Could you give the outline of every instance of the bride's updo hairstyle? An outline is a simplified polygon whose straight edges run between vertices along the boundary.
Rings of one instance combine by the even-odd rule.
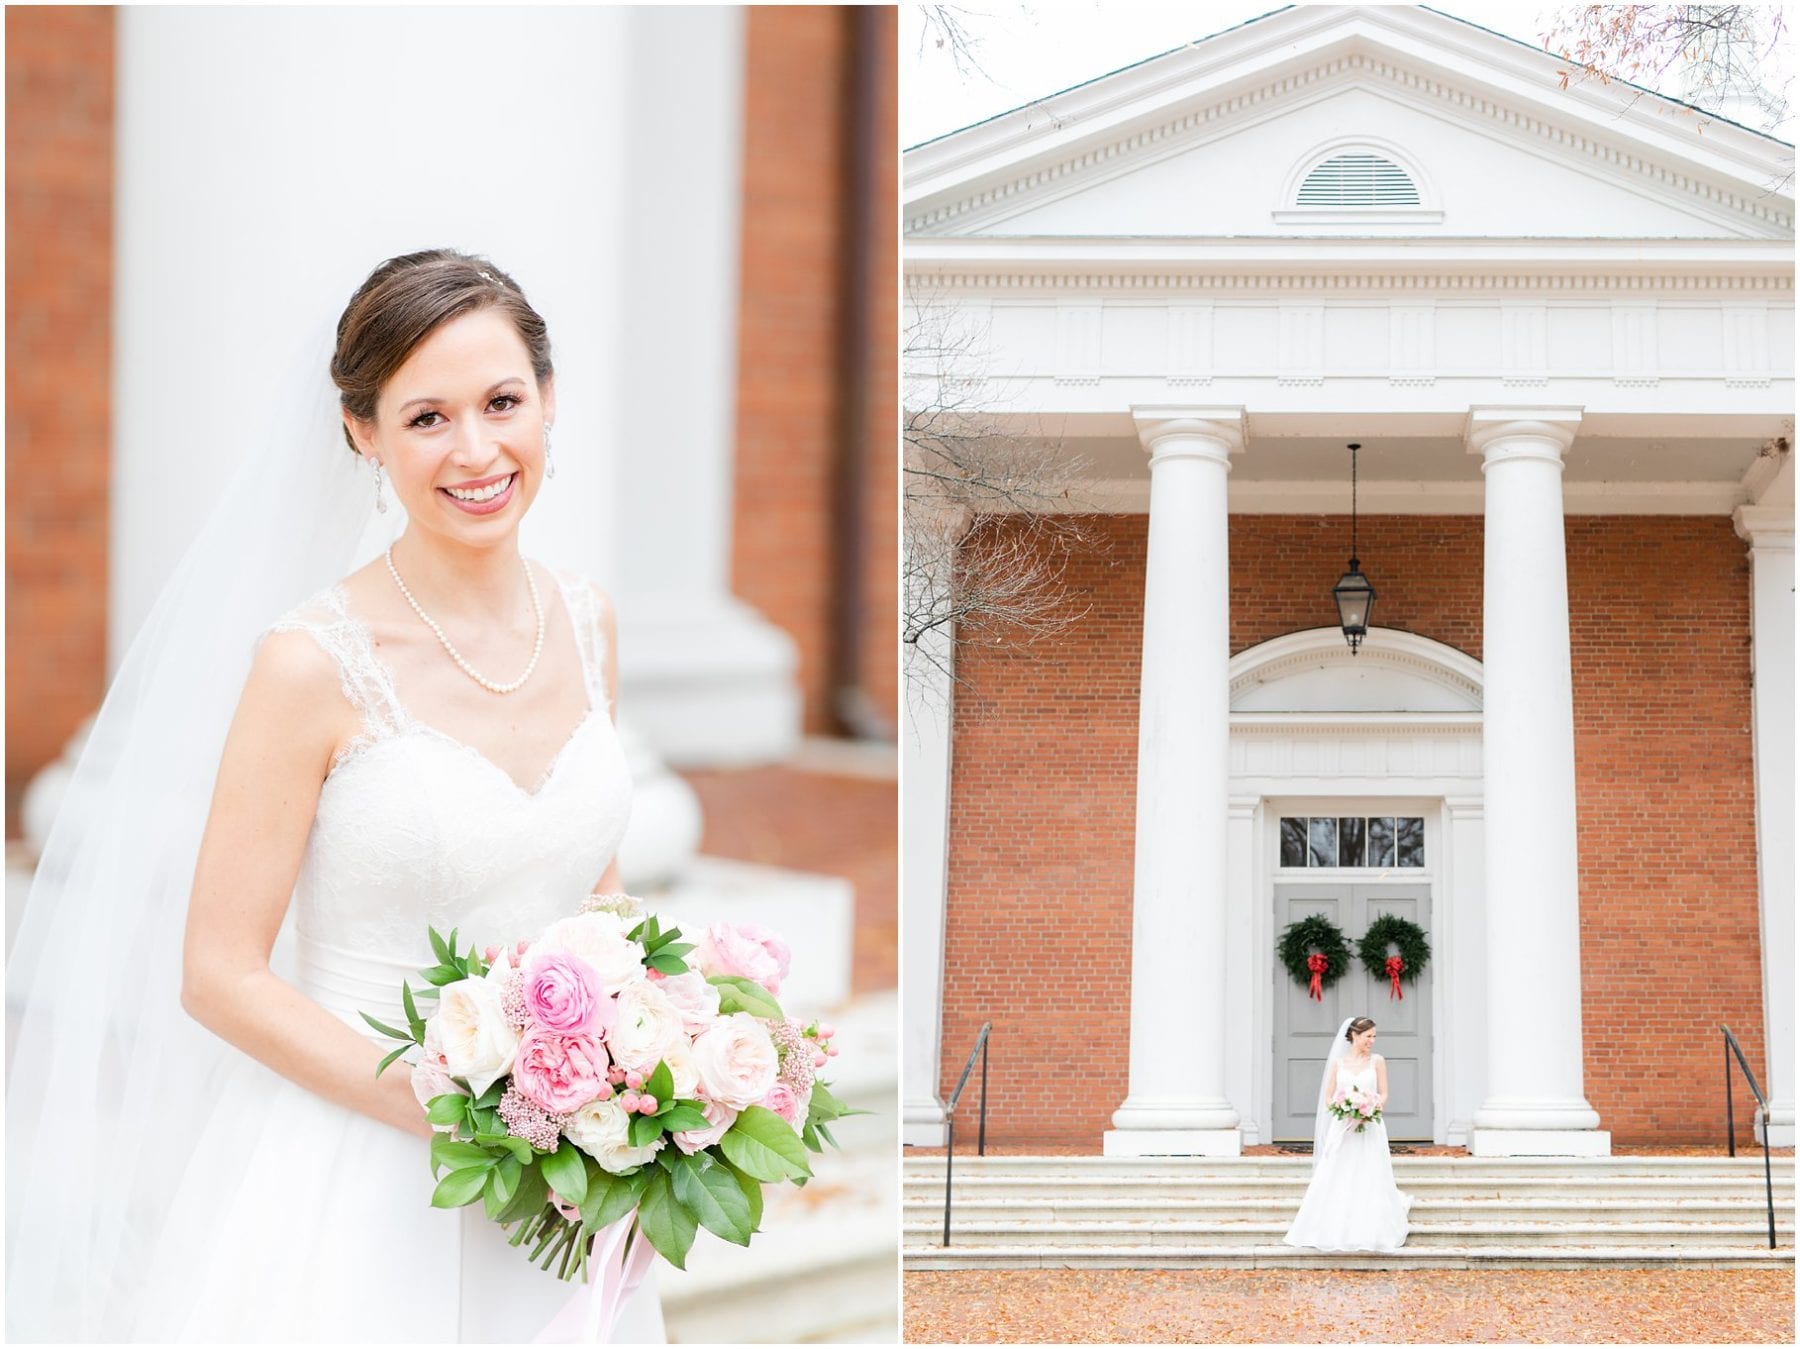
[[[535,378],[540,386],[553,372],[547,326],[511,277],[486,259],[449,249],[433,249],[390,258],[379,265],[355,293],[338,321],[330,372],[344,411],[361,423],[374,422],[380,391],[423,340],[445,323],[483,309],[498,309],[511,320],[530,356]],[[347,426],[343,435],[353,451],[359,452]]]
[[[1345,1033],[1345,1041],[1350,1041],[1356,1036],[1376,1026],[1374,1019],[1364,1016],[1353,1019],[1349,1024]]]

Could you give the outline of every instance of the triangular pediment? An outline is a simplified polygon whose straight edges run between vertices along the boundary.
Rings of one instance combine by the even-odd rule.
[[[907,155],[908,229],[915,236],[1058,237],[1431,236],[1447,238],[1631,238],[1782,239],[1792,237],[1791,146],[1657,98],[1591,82],[1563,89],[1556,60],[1518,42],[1420,7],[1319,7],[1285,10],[914,150]]]

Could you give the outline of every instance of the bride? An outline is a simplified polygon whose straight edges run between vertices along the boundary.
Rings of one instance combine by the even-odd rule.
[[[403,1066],[376,1077],[387,1046],[358,1014],[401,1021],[400,982],[433,962],[426,925],[485,944],[512,941],[576,911],[588,893],[620,889],[614,853],[629,818],[631,785],[612,721],[616,675],[611,608],[592,584],[521,557],[518,526],[553,469],[554,380],[546,327],[513,279],[482,258],[436,249],[384,261],[363,283],[336,324],[331,421],[278,409],[219,508],[176,574],[116,678],[44,855],[8,979],[26,998],[8,1085],[8,1325],[12,1339],[521,1341],[541,1332],[576,1289],[530,1264],[480,1208],[431,1209],[430,1130]],[[333,584],[374,510],[403,509],[407,526],[381,557]],[[661,1342],[661,1310],[649,1285],[628,1300],[614,1336]]]
[[[1372,1052],[1377,1032],[1373,1019],[1359,1017],[1347,1020],[1338,1028],[1323,1076],[1315,1123],[1312,1176],[1295,1220],[1283,1240],[1288,1245],[1338,1252],[1384,1252],[1398,1250],[1406,1241],[1411,1200],[1395,1184],[1385,1123],[1375,1119],[1359,1130],[1332,1115],[1328,1106],[1343,1093],[1357,1091],[1374,1096],[1383,1108],[1388,1098],[1386,1061]]]

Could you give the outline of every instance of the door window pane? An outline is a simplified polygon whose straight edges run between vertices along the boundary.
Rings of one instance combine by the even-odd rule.
[[[1328,817],[1312,817],[1310,821],[1309,839],[1310,847],[1310,866],[1337,866],[1337,819]]]
[[[1364,865],[1364,818],[1339,818],[1339,866],[1359,867]]]
[[[1280,822],[1281,836],[1281,850],[1280,865],[1284,867],[1303,867],[1307,865],[1307,828],[1305,818],[1283,817]]]
[[[1366,865],[1377,867],[1388,867],[1394,865],[1394,843],[1395,823],[1393,817],[1371,817],[1368,822],[1366,853]]]
[[[1402,817],[1397,820],[1397,841],[1396,846],[1399,866],[1416,868],[1425,866],[1424,851],[1424,819]]]

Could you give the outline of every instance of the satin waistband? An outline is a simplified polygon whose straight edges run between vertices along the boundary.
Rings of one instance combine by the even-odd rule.
[[[365,1012],[398,1030],[407,1029],[401,984],[408,981],[414,989],[416,1005],[422,1016],[429,1016],[435,1008],[435,1000],[420,1000],[419,991],[429,987],[419,975],[429,962],[354,951],[324,943],[296,933],[297,987],[370,1040],[393,1047],[398,1044],[371,1028],[361,1015]]]

